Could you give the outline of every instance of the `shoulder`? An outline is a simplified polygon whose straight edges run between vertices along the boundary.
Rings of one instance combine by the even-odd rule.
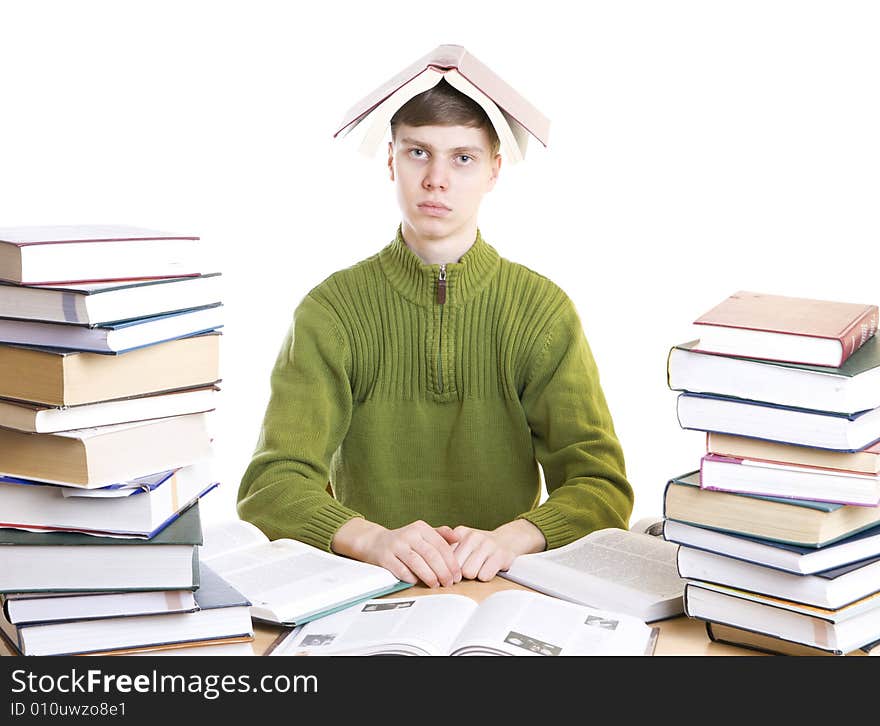
[[[529,318],[542,327],[546,327],[561,316],[574,311],[574,305],[568,294],[555,282],[545,275],[523,264],[501,257],[499,272],[499,289],[504,290],[507,304],[520,311],[529,310]]]
[[[307,294],[315,299],[329,301],[336,297],[347,297],[355,290],[375,283],[377,275],[380,271],[379,264],[379,253],[376,253],[347,267],[336,271],[325,278],[311,289]]]

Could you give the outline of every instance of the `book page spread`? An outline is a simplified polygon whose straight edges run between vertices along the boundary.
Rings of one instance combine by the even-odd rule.
[[[272,655],[400,654],[419,655],[447,655],[456,636],[478,607],[476,602],[465,596],[447,594],[371,600],[326,617],[315,620],[294,631],[272,651]]]
[[[566,602],[537,593],[510,590],[496,593],[485,599],[460,634],[452,648],[451,655],[531,655],[550,656],[573,655],[644,655],[653,643],[652,629],[636,617],[591,608]]]
[[[603,529],[592,533],[563,547],[517,558],[507,572],[499,573],[504,577],[554,596],[595,607],[606,608],[647,618],[667,617],[678,608],[684,585],[678,574],[676,564],[676,546],[657,537],[618,529]],[[656,613],[648,611],[653,604],[670,600],[669,607],[673,612]]]

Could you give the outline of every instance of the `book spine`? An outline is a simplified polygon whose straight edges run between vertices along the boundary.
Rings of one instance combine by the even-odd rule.
[[[849,357],[877,332],[878,318],[878,306],[872,305],[867,308],[863,314],[856,318],[850,326],[838,339],[841,344],[842,353],[839,366],[843,364]]]

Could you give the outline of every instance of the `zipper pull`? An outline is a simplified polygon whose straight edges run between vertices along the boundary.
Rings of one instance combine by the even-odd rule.
[[[446,301],[446,289],[447,285],[446,280],[446,263],[440,265],[437,289],[437,303],[443,305]]]

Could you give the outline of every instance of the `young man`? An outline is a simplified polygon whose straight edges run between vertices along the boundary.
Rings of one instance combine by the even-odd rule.
[[[404,105],[393,118],[388,166],[403,218],[395,239],[378,253],[325,279],[302,299],[272,373],[272,391],[256,452],[240,484],[238,512],[273,538],[285,536],[390,569],[400,580],[446,586],[463,578],[487,580],[508,567],[517,555],[560,546],[601,527],[627,527],[634,496],[593,360],[573,303],[559,287],[539,274],[502,258],[481,236],[476,222],[481,199],[495,185],[501,166],[497,136],[482,107],[443,81]],[[541,505],[538,463],[542,465],[549,497]]]

